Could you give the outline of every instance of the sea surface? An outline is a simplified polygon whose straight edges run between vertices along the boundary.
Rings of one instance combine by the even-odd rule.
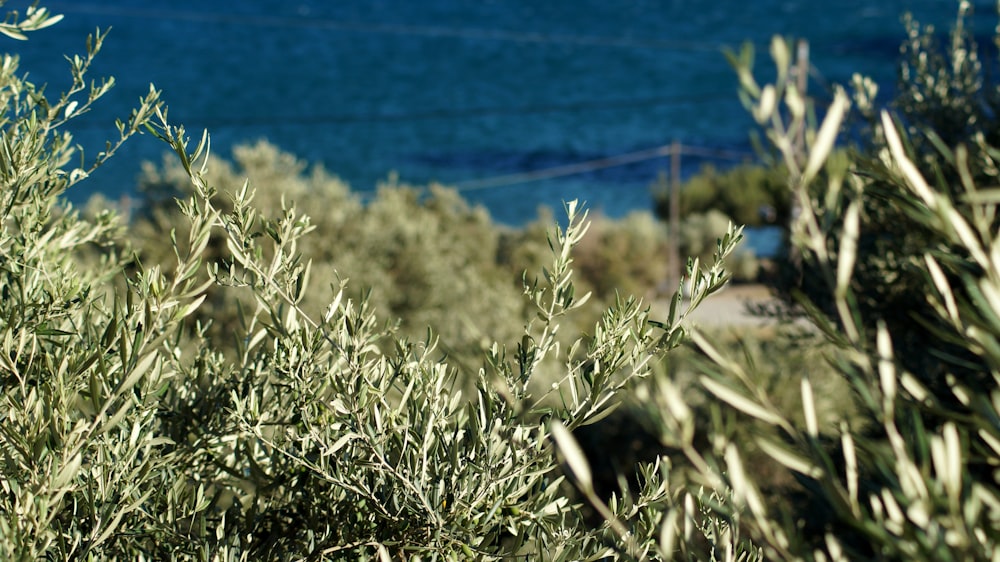
[[[90,76],[115,76],[118,86],[94,109],[69,127],[89,154],[114,135],[113,119],[123,117],[152,83],[163,90],[171,118],[195,134],[207,127],[215,154],[229,156],[232,145],[264,138],[309,162],[321,164],[367,194],[395,170],[403,182],[420,185],[435,182],[458,186],[472,203],[484,205],[500,223],[521,224],[536,217],[540,205],[558,208],[567,199],[584,200],[590,208],[613,217],[651,208],[650,185],[670,164],[653,150],[677,140],[690,150],[681,161],[686,176],[708,163],[723,167],[754,157],[747,136],[753,125],[737,98],[737,81],[722,52],[748,41],[755,45],[762,74],[768,71],[767,45],[774,34],[809,39],[814,69],[809,92],[825,100],[831,84],[847,82],[854,71],[870,75],[891,91],[904,30],[900,16],[910,10],[921,21],[946,30],[955,19],[957,2],[949,0],[843,0],[834,3],[811,0],[468,0],[84,0],[45,3],[66,20],[21,42],[6,41],[3,48],[21,53],[22,68],[52,95],[66,88],[70,79],[64,56],[83,52],[85,36],[99,27],[112,29]],[[79,200],[96,190],[113,197],[133,192],[141,160],[160,160],[165,146],[148,136],[132,144],[70,197]],[[975,26],[987,35],[996,23],[995,8],[981,1]]]

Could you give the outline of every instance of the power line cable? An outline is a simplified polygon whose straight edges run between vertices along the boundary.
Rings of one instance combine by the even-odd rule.
[[[701,147],[681,144],[680,154],[721,160],[742,161],[755,156],[755,153],[707,147]]]
[[[661,158],[672,155],[674,148],[672,143],[647,149],[625,153],[607,157],[530,171],[461,182],[451,184],[456,190],[461,192],[496,188],[554,178],[581,174],[608,168],[616,167],[633,163]],[[730,160],[744,160],[753,156],[752,153],[704,147],[680,145],[680,154]]]

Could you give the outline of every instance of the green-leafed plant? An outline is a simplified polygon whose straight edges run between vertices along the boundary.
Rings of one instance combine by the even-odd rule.
[[[238,150],[233,168],[209,156],[207,134],[191,149],[183,129],[170,124],[155,89],[144,98],[95,165],[142,129],[167,142],[179,163],[148,172],[149,193],[170,193],[178,211],[155,200],[133,219],[134,253],[111,211],[76,212],[59,197],[87,176],[62,125],[93,104],[110,85],[87,86],[83,75],[105,37],[99,33],[71,64],[72,87],[55,100],[18,75],[14,56],[0,64],[0,301],[0,556],[6,559],[296,560],[415,559],[648,560],[653,559],[958,560],[995,558],[1000,546],[1000,389],[1000,236],[996,224],[998,150],[968,122],[970,144],[951,144],[910,117],[899,119],[870,105],[871,84],[860,79],[854,102],[874,119],[875,156],[833,150],[851,101],[840,88],[816,128],[810,104],[790,80],[790,49],[780,38],[771,43],[777,80],[758,85],[747,53],[734,58],[746,100],[788,170],[790,194],[800,209],[790,237],[822,300],[799,299],[810,321],[808,349],[744,337],[742,361],[684,322],[688,313],[729,279],[722,265],[740,240],[739,228],[720,231],[708,268],[695,256],[684,279],[690,299],[676,292],[663,319],[651,319],[641,300],[603,288],[593,270],[619,268],[601,244],[649,260],[631,240],[660,241],[648,220],[633,218],[586,248],[587,221],[575,202],[567,203],[567,226],[550,231],[545,250],[490,227],[488,218],[443,189],[426,198],[395,184],[364,207],[336,180],[264,144]],[[864,221],[876,215],[872,195],[896,202],[895,221],[922,240],[905,259],[909,297],[926,305],[911,323],[897,322],[865,304],[866,294],[887,292],[900,277],[877,277],[866,253]],[[615,488],[597,477],[577,441],[592,427],[628,408],[663,448],[646,457]],[[524,275],[509,324],[501,321],[512,259],[542,264]],[[578,319],[590,296],[573,274],[578,263],[609,305],[591,321]],[[54,21],[34,7],[26,19],[8,18],[5,30],[14,36]],[[919,363],[902,356],[916,331],[928,335]],[[353,285],[364,274],[364,247],[375,264],[370,293]],[[373,303],[408,318],[399,326],[372,311]],[[459,352],[447,349],[471,333],[477,344]],[[663,359],[691,334],[689,354]]]
[[[113,213],[103,212],[88,221],[58,199],[116,152],[118,146],[163,115],[158,92],[152,89],[126,121],[117,122],[118,137],[89,161],[78,154],[64,123],[87,111],[113,85],[110,80],[87,83],[85,74],[106,36],[102,32],[88,38],[86,54],[69,58],[71,87],[54,99],[19,75],[17,56],[5,55],[0,66],[0,290],[0,413],[0,557],[11,560],[99,558],[149,549],[167,528],[179,530],[177,523],[197,508],[192,489],[175,470],[184,463],[159,429],[160,397],[176,375],[169,367],[170,341],[184,317],[197,307],[203,287],[195,278],[199,268],[196,258],[213,217],[192,217],[191,235],[178,255],[174,274],[166,277],[156,270],[141,270],[127,280],[127,292],[106,291],[126,268],[128,254],[111,245],[119,227]],[[58,21],[42,8],[30,7],[21,20],[12,12],[1,29],[15,38]],[[161,525],[165,506],[170,508],[170,528]]]
[[[207,167],[206,182],[220,186],[213,203],[221,209],[231,209],[232,195],[241,188],[244,176],[254,178],[260,208],[279,209],[285,199],[320,210],[313,235],[303,240],[300,250],[312,263],[311,275],[316,279],[350,278],[351,296],[366,294],[366,299],[380,319],[399,323],[400,334],[420,338],[428,326],[436,326],[440,340],[439,350],[454,359],[474,364],[491,341],[512,342],[531,315],[520,295],[523,271],[536,271],[547,265],[549,252],[544,233],[553,220],[548,214],[518,230],[495,225],[483,209],[469,206],[455,191],[435,185],[423,190],[390,177],[363,206],[347,185],[318,168],[309,171],[304,163],[266,142],[236,147],[233,162],[213,157]],[[637,212],[618,220],[599,217],[592,222],[591,234],[574,249],[578,286],[594,298],[570,323],[584,330],[622,295],[653,297],[663,292],[668,272],[667,252],[668,232],[650,213]],[[134,211],[127,238],[135,244],[141,263],[169,268],[173,252],[162,243],[172,229],[183,229],[174,198],[192,193],[182,167],[168,156],[159,167],[147,163],[139,185],[146,198]],[[687,217],[679,233],[682,253],[710,262],[718,239],[727,232],[730,220],[717,211]],[[237,323],[237,295],[211,290],[206,302],[198,311],[199,318],[212,321],[212,333],[228,334]],[[728,258],[727,269],[738,273],[736,281],[755,279],[758,262],[750,252],[741,251]],[[212,237],[207,250],[215,260],[231,257],[219,233]],[[318,314],[325,303],[308,293],[300,306],[309,313]],[[244,294],[242,305],[251,304]]]
[[[716,241],[725,233],[728,227],[733,221],[719,210],[712,209],[704,213],[693,213],[684,217],[677,230],[679,248],[681,255],[699,258],[703,261],[710,260],[715,248]],[[734,281],[756,281],[759,271],[759,261],[751,250],[742,249],[732,255],[727,262],[727,270],[733,273]]]
[[[432,185],[428,194],[390,178],[365,206],[346,184],[317,167],[308,172],[304,163],[264,141],[235,147],[233,163],[213,156],[207,167],[205,181],[219,188],[212,203],[225,210],[231,209],[233,197],[242,187],[246,177],[254,178],[256,206],[274,211],[294,201],[315,211],[313,234],[302,241],[299,250],[312,263],[310,276],[328,286],[350,278],[349,294],[356,298],[364,295],[372,310],[385,322],[399,323],[400,335],[422,338],[428,326],[435,326],[440,340],[439,351],[474,365],[492,341],[513,342],[527,318],[519,284],[496,262],[500,233],[483,209],[470,207],[454,191]],[[182,218],[172,197],[192,194],[191,183],[180,164],[168,157],[159,167],[146,163],[140,185],[147,198],[137,211],[128,238],[137,241],[140,259],[146,264],[169,264],[171,253],[162,241]],[[238,323],[238,303],[252,307],[252,297],[213,289],[198,315],[213,322],[215,333],[230,333]],[[326,296],[314,291],[304,295],[300,308],[312,315],[322,314]],[[209,249],[215,259],[232,258],[221,232],[213,236]]]
[[[780,166],[770,167],[760,164],[742,164],[721,172],[712,165],[707,165],[680,186],[680,216],[685,217],[691,214],[704,214],[714,210],[730,217],[738,223],[750,226],[775,225],[782,226],[788,223],[791,209],[787,195],[787,171]],[[670,215],[669,183],[662,175],[652,186],[656,213],[662,219],[666,220]]]
[[[569,226],[549,240],[555,259],[545,278],[524,285],[538,319],[528,324],[515,351],[494,343],[487,353],[471,397],[456,390],[457,372],[433,358],[434,339],[419,342],[397,339],[379,330],[364,303],[355,304],[338,288],[324,316],[313,320],[296,306],[306,265],[294,259],[294,243],[309,227],[289,209],[277,236],[271,236],[273,261],[259,262],[255,216],[246,191],[239,193],[233,214],[223,217],[234,262],[224,281],[253,290],[262,306],[246,321],[248,346],[240,349],[242,393],[232,395],[230,424],[237,429],[232,442],[220,443],[216,455],[232,465],[222,475],[229,488],[239,490],[231,510],[241,505],[248,520],[238,527],[256,529],[253,552],[273,558],[310,553],[352,557],[377,551],[397,558],[432,553],[491,558],[501,554],[574,560],[615,551],[606,545],[609,533],[621,533],[618,517],[645,515],[640,508],[669,500],[660,486],[647,490],[607,527],[588,528],[560,490],[558,468],[551,450],[550,431],[570,430],[603,417],[614,406],[619,392],[633,379],[647,374],[652,351],[674,346],[682,334],[680,310],[671,316],[664,332],[649,323],[637,300],[622,300],[602,317],[591,337],[561,348],[556,338],[560,319],[587,299],[575,299],[569,257],[586,230],[572,203],[568,207]],[[563,365],[563,377],[536,391],[532,381],[540,365],[553,360]],[[696,303],[725,280],[717,266],[707,273],[695,273]],[[732,250],[733,235],[722,241],[721,255]]]
[[[709,521],[736,523],[749,540],[741,555],[793,560],[991,560],[1000,549],[1000,489],[995,472],[1000,461],[1000,262],[995,173],[981,185],[972,178],[970,148],[936,143],[941,176],[926,178],[918,165],[922,156],[908,137],[916,133],[932,139],[935,132],[918,128],[909,133],[889,111],[879,111],[874,134],[885,143],[877,161],[862,157],[829,157],[851,102],[839,87],[818,128],[810,126],[810,105],[789,79],[789,48],[777,37],[770,51],[778,66],[776,83],[760,86],[752,75],[750,52],[734,57],[747,103],[789,170],[791,193],[802,210],[792,229],[792,241],[803,262],[824,286],[830,307],[822,310],[806,297],[799,300],[813,327],[827,340],[827,359],[854,391],[858,415],[833,422],[820,416],[821,397],[813,368],[786,373],[785,385],[800,394],[801,414],[793,417],[776,403],[788,391],[763,387],[746,364],[731,357],[698,331],[693,334],[696,349],[703,355],[696,386],[707,400],[695,409],[678,381],[660,376],[638,397],[662,443],[674,448],[691,493],[709,491],[731,502],[702,502]],[[865,293],[896,282],[895,278],[867,278],[860,284],[862,222],[870,189],[892,194],[900,204],[897,217],[927,241],[906,270],[928,310],[916,322],[893,324],[860,304]],[[691,555],[691,530],[700,512],[695,504],[670,506],[656,555],[665,557]],[[794,475],[800,490],[786,502],[772,502],[759,476],[765,463]],[[912,330],[935,334],[923,353],[938,359],[924,371],[901,355]],[[871,111],[869,86],[858,91],[854,101],[864,110]],[[575,455],[574,472],[587,472],[587,461]],[[800,130],[805,135],[805,150],[796,149]],[[981,144],[982,155],[997,152],[989,144]],[[707,422],[696,415],[706,410],[712,413]],[[940,183],[950,176],[959,184]]]
[[[139,257],[123,242],[112,212],[77,213],[59,198],[90,171],[70,165],[74,145],[61,126],[101,97],[109,83],[87,87],[83,76],[105,35],[90,40],[86,57],[71,58],[73,87],[54,101],[17,74],[16,57],[5,57],[0,71],[0,350],[0,554],[4,559],[211,560],[501,559],[594,560],[607,556],[642,558],[648,554],[676,497],[668,486],[668,465],[658,461],[640,466],[641,491],[600,503],[573,452],[563,458],[577,487],[607,520],[590,526],[570,493],[554,442],[569,443],[568,434],[613,412],[627,389],[685,337],[685,314],[728,280],[721,263],[741,238],[732,227],[719,240],[713,265],[688,268],[691,300],[676,298],[665,320],[651,321],[642,301],[623,295],[584,332],[560,328],[588,299],[575,290],[571,257],[587,231],[585,215],[569,202],[567,226],[550,233],[550,265],[537,275],[525,275],[522,290],[531,320],[512,319],[520,341],[508,344],[490,337],[476,367],[442,358],[436,333],[457,329],[449,323],[417,340],[386,324],[335,273],[318,278],[305,249],[354,243],[347,236],[392,235],[409,251],[437,243],[424,231],[437,229],[471,237],[481,234],[481,219],[447,192],[418,207],[402,189],[365,211],[390,217],[422,207],[437,213],[407,224],[340,232],[340,238],[309,241],[322,227],[296,209],[296,196],[315,187],[330,204],[316,208],[321,219],[359,208],[344,188],[320,172],[303,181],[298,163],[262,145],[237,155],[248,169],[260,161],[268,182],[286,182],[284,197],[262,195],[266,210],[255,207],[250,181],[232,190],[233,175],[208,154],[208,134],[191,150],[184,129],[170,124],[155,89],[119,127],[119,138],[94,160],[99,165],[127,138],[144,129],[168,143],[180,164],[166,174],[187,178],[188,186],[174,192],[178,213],[161,216],[157,207],[135,220],[167,240],[167,252],[139,240]],[[439,256],[429,252],[426,263],[399,264],[415,276],[453,274],[455,299],[489,298],[491,285],[476,287],[461,269],[476,255]],[[9,35],[54,21],[33,7],[26,20],[7,19]],[[739,527],[711,519],[702,528],[724,544]],[[213,313],[227,314],[226,331],[212,331]]]
[[[591,224],[591,234],[576,248],[575,259],[581,283],[592,290],[596,296],[605,302],[613,302],[617,295],[653,296],[659,287],[669,275],[667,257],[667,237],[663,227],[649,212],[635,212],[619,220],[597,219]]]
[[[854,86],[860,96],[856,122],[864,125],[848,160],[839,164],[844,168],[852,167],[868,177],[864,188],[855,195],[859,205],[853,283],[858,311],[865,316],[882,319],[893,336],[901,362],[937,394],[948,395],[947,375],[951,374],[975,384],[989,381],[980,377],[987,366],[967,350],[966,342],[950,342],[930,327],[938,316],[926,294],[926,251],[962,262],[976,275],[968,250],[941,237],[938,231],[912,218],[913,206],[924,204],[913,200],[909,191],[900,189],[881,115],[872,102],[879,88],[869,80],[858,78]],[[907,37],[901,47],[900,75],[894,99],[890,102],[891,115],[909,159],[931,189],[948,195],[955,202],[954,209],[965,221],[985,220],[972,216],[983,211],[969,202],[969,190],[997,185],[996,147],[1000,141],[1000,87],[981,58],[981,49],[969,28],[970,4],[962,1],[954,26],[944,43],[932,28],[923,28],[910,16],[905,17]],[[802,292],[834,321],[840,315],[821,268],[807,261],[795,267],[781,291],[789,296]],[[830,206],[822,199],[830,192],[817,182],[810,192],[813,206]],[[832,252],[846,235],[838,222],[829,225]],[[959,277],[949,276],[949,281],[962,291]],[[991,219],[995,229],[1000,223]]]

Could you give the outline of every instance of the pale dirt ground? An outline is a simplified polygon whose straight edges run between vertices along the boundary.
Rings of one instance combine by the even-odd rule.
[[[774,298],[765,286],[756,284],[729,285],[720,292],[706,298],[687,319],[691,324],[709,327],[738,326],[759,326],[773,323],[772,319],[755,316],[750,312],[754,305],[773,302]],[[666,316],[669,305],[668,299],[660,299],[653,303],[651,309],[651,317]]]

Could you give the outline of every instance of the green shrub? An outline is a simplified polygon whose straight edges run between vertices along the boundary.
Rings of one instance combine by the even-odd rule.
[[[111,81],[87,83],[84,76],[105,37],[101,33],[88,38],[86,55],[70,57],[71,87],[56,99],[47,99],[40,89],[18,75],[18,58],[6,54],[0,67],[0,96],[3,100],[0,208],[0,387],[5,408],[0,416],[0,446],[3,452],[0,505],[0,557],[13,560],[115,556],[125,540],[148,546],[150,529],[158,528],[168,503],[175,523],[188,514],[191,496],[173,472],[184,460],[169,452],[171,442],[157,431],[158,395],[170,381],[168,343],[181,319],[195,307],[201,290],[194,278],[198,264],[181,256],[171,278],[149,270],[130,279],[127,294],[107,289],[126,267],[128,257],[111,246],[118,227],[113,213],[103,212],[90,221],[57,199],[113,154],[122,143],[149,124],[162,110],[157,91],[151,90],[127,120],[118,124],[119,136],[83,168],[69,164],[82,161],[62,125],[88,110],[111,86]],[[56,22],[44,9],[29,8],[20,24],[13,13],[0,30],[15,37]],[[191,246],[197,251],[208,216],[195,219]]]
[[[790,216],[790,202],[787,196],[787,171],[780,166],[770,167],[759,164],[743,164],[721,171],[711,165],[705,165],[699,172],[682,183],[680,190],[680,214],[682,218],[692,214],[704,214],[714,210],[732,218],[736,223],[750,226],[783,225],[787,224]],[[669,185],[662,175],[652,187],[656,213],[662,219],[666,220],[670,215]]]
[[[909,191],[901,190],[893,162],[886,157],[890,150],[881,115],[870,102],[877,86],[858,77],[855,82],[859,104],[857,122],[864,124],[852,156],[836,164],[851,174],[866,174],[864,189],[854,189],[854,196],[860,205],[853,282],[857,308],[863,316],[882,319],[893,336],[901,362],[938,395],[949,395],[948,374],[977,386],[991,380],[982,376],[986,366],[968,349],[964,339],[954,343],[941,337],[933,326],[938,316],[927,296],[926,252],[932,249],[937,259],[960,261],[954,266],[978,276],[967,249],[941,237],[935,225],[913,218],[914,208],[926,205],[913,200]],[[954,209],[964,221],[977,221],[973,214],[981,210],[970,199],[970,190],[997,184],[996,147],[1000,141],[1000,88],[979,58],[980,49],[967,25],[969,5],[962,2],[947,44],[941,45],[932,28],[923,28],[910,17],[906,17],[907,38],[901,48],[900,79],[891,105],[893,125],[900,129],[907,156],[933,191],[946,194],[955,201]],[[840,315],[821,268],[806,259],[788,274],[780,291],[791,298],[801,293],[836,322]],[[845,234],[836,220],[823,225],[830,229],[831,249],[835,251]],[[824,209],[829,191],[816,184],[810,191],[813,206]],[[959,277],[947,277],[957,292],[965,292]],[[994,219],[991,228],[1000,226]]]
[[[806,298],[800,301],[816,331],[828,342],[827,359],[856,394],[856,415],[825,423],[820,413],[824,397],[812,368],[786,374],[783,388],[766,388],[745,364],[732,358],[700,333],[693,333],[695,345],[702,355],[695,386],[707,400],[695,409],[678,380],[662,376],[636,397],[660,441],[674,449],[687,481],[731,502],[690,502],[667,509],[658,555],[699,555],[690,539],[694,522],[705,521],[740,527],[746,540],[731,550],[712,553],[808,560],[982,560],[994,558],[1000,546],[1000,492],[995,471],[1000,459],[1000,345],[1000,298],[1000,235],[994,221],[997,199],[992,188],[965,181],[959,197],[924,178],[916,164],[919,155],[889,111],[881,111],[876,134],[886,142],[878,164],[866,158],[828,158],[850,104],[847,94],[839,88],[818,130],[809,125],[808,107],[789,79],[789,48],[777,37],[771,47],[778,69],[776,82],[761,87],[752,76],[749,50],[734,58],[747,101],[789,168],[795,198],[803,209],[793,228],[793,243],[826,291],[834,319]],[[916,322],[895,324],[864,309],[860,302],[873,283],[892,284],[895,278],[870,279],[858,284],[855,274],[862,272],[860,236],[868,189],[891,190],[901,204],[899,216],[928,241],[908,270],[929,311]],[[941,355],[933,369],[919,372],[902,354],[913,330],[928,330],[938,338],[925,353]],[[788,502],[772,502],[761,475],[768,465],[794,476],[801,491]],[[959,180],[972,176],[961,146],[941,150],[941,165]],[[778,404],[791,388],[801,396],[801,414],[792,416]],[[803,154],[795,149],[795,130],[806,130],[807,148]],[[961,358],[943,353],[938,345],[961,349]],[[577,458],[577,471],[585,471],[585,460]],[[708,421],[697,415],[708,410]]]
[[[619,220],[614,221],[600,218],[591,223],[590,233],[575,250],[574,257],[581,285],[593,291],[596,297],[607,303],[614,302],[616,295],[637,295],[651,298],[658,287],[668,276],[667,237],[662,225],[649,212],[634,212]]]
[[[518,283],[496,263],[500,233],[482,208],[470,208],[454,191],[433,185],[428,195],[390,178],[365,206],[346,184],[317,167],[307,172],[307,165],[264,141],[235,147],[233,163],[212,156],[206,169],[205,181],[219,189],[212,203],[222,209],[231,211],[233,198],[248,177],[253,178],[256,204],[259,208],[277,210],[295,201],[315,211],[312,234],[301,241],[299,249],[311,265],[311,277],[337,287],[341,278],[350,280],[351,296],[364,297],[372,309],[384,322],[399,323],[402,336],[423,337],[428,326],[436,327],[441,349],[458,359],[475,363],[492,341],[511,342],[516,339],[527,316]],[[159,167],[146,163],[140,185],[147,198],[132,223],[128,239],[139,241],[139,256],[143,263],[168,265],[172,253],[162,242],[182,218],[172,197],[192,195],[191,183],[180,164],[168,157]],[[209,301],[201,308],[200,316],[213,322],[217,333],[231,333],[238,322],[237,294],[211,290]],[[322,314],[326,297],[314,291],[306,293],[298,306],[311,315]],[[232,259],[221,232],[212,237],[211,259]],[[244,294],[242,303],[246,308],[254,306],[251,298]]]
[[[704,213],[694,213],[686,216],[682,219],[678,231],[680,255],[697,258],[704,262],[710,261],[713,255],[716,241],[724,235],[732,221],[721,211],[717,209],[711,209]],[[756,281],[760,267],[759,262],[752,250],[742,248],[730,256],[726,263],[727,270],[731,272],[735,281],[746,282]]]
[[[589,458],[597,491],[605,499],[620,491],[620,481],[624,480],[635,490],[636,466],[666,456],[673,462],[671,489],[682,491],[687,483],[684,453],[669,440],[664,440],[658,421],[662,419],[662,403],[647,397],[659,392],[664,381],[679,390],[696,423],[691,439],[696,450],[710,450],[713,420],[732,425],[731,440],[745,444],[747,473],[761,490],[770,507],[790,510],[802,509],[803,489],[798,485],[792,472],[772,461],[766,453],[754,445],[755,436],[768,427],[760,421],[743,417],[736,410],[721,408],[699,383],[699,376],[714,365],[696,347],[684,346],[666,357],[656,368],[653,376],[637,385],[627,402],[606,419],[577,431],[575,435]],[[823,439],[835,436],[841,419],[861,424],[863,417],[856,411],[851,387],[826,360],[838,348],[827,343],[821,335],[800,325],[782,326],[768,325],[759,327],[719,327],[705,333],[724,355],[738,357],[751,383],[765,393],[778,411],[795,426],[805,426],[800,387],[788,384],[790,378],[807,372],[814,387],[819,432]],[[725,378],[727,384],[739,384],[739,379]]]
[[[4,559],[198,559],[202,560],[500,558],[593,559],[618,552],[614,536],[626,540],[629,555],[637,557],[660,528],[657,514],[674,499],[660,482],[667,470],[661,463],[642,467],[645,492],[603,510],[612,523],[589,527],[569,495],[553,443],[610,412],[633,381],[647,376],[655,359],[682,340],[685,313],[727,280],[720,264],[740,239],[734,228],[719,242],[717,264],[691,273],[696,290],[691,303],[654,324],[640,301],[623,296],[582,336],[559,328],[587,299],[572,284],[572,253],[588,227],[573,203],[568,204],[568,226],[550,235],[551,262],[539,277],[527,276],[522,290],[531,321],[515,318],[519,343],[490,342],[477,368],[442,360],[433,331],[415,340],[377,319],[369,306],[331,273],[314,294],[308,280],[318,278],[304,252],[366,242],[351,236],[387,235],[408,252],[437,243],[427,232],[442,231],[483,243],[482,216],[444,191],[417,206],[410,191],[398,188],[364,212],[389,216],[426,208],[412,223],[338,232],[343,237],[309,241],[322,228],[295,208],[295,194],[314,188],[341,207],[315,207],[334,227],[339,214],[360,209],[342,186],[319,171],[303,180],[299,163],[261,144],[236,153],[242,167],[260,166],[265,185],[282,183],[285,197],[261,189],[267,212],[251,207],[253,189],[207,153],[207,135],[190,151],[184,130],[169,124],[155,89],[120,127],[121,141],[144,129],[168,143],[181,163],[147,177],[177,188],[177,214],[154,205],[135,218],[132,226],[169,241],[168,252],[140,239],[134,260],[112,212],[77,213],[58,198],[88,172],[68,165],[74,148],[62,125],[107,91],[98,85],[77,104],[85,72],[104,35],[93,38],[87,56],[73,60],[73,91],[53,102],[16,73],[16,58],[6,57],[0,75],[2,126],[0,225],[0,394],[6,407],[0,417],[0,550]],[[491,298],[492,286],[460,270],[484,258],[472,252],[438,256],[433,246],[422,264],[400,255],[394,264],[417,277],[454,275],[454,298],[472,312]],[[539,366],[560,364],[559,377],[538,386]],[[43,12],[28,12],[38,18],[4,30],[28,30],[47,22]],[[213,333],[208,307],[226,318],[226,330]],[[445,317],[442,333],[463,322]],[[460,391],[462,378],[474,381],[469,392]]]
[[[223,209],[230,209],[233,193],[242,187],[242,177],[253,177],[258,205],[267,209],[281,208],[283,199],[321,210],[313,232],[299,247],[311,264],[315,279],[348,278],[355,298],[365,293],[370,306],[384,322],[399,322],[402,335],[421,338],[428,325],[437,327],[442,349],[454,359],[474,364],[491,341],[513,342],[530,315],[521,298],[523,271],[540,271],[550,258],[544,234],[554,220],[548,212],[523,228],[511,229],[494,224],[483,209],[471,207],[452,190],[436,185],[423,190],[390,177],[364,206],[346,184],[319,168],[309,171],[304,163],[264,141],[235,148],[232,162],[212,157],[206,171],[206,181],[220,188],[212,203]],[[648,212],[637,212],[617,221],[600,216],[592,222],[590,233],[573,252],[579,290],[593,293],[593,300],[571,320],[574,328],[585,329],[622,295],[656,296],[663,290],[667,275],[667,231]],[[190,195],[192,190],[181,165],[168,156],[161,165],[145,164],[139,187],[146,197],[134,210],[126,240],[134,242],[141,263],[169,268],[173,252],[161,242],[182,222],[173,197]],[[715,210],[706,216],[694,215],[683,224],[681,251],[710,263],[717,239],[726,232],[730,221]],[[236,295],[212,290],[197,315],[206,322],[212,321],[212,333],[231,334],[237,322]],[[757,263],[751,254],[739,251],[727,262],[742,281],[755,278]],[[216,234],[207,247],[213,260],[231,258],[221,235]],[[321,313],[324,302],[308,293],[300,305],[308,313]],[[245,296],[242,306],[254,306]]]
[[[739,229],[728,228],[714,247],[713,266],[689,270],[692,299],[671,298],[666,319],[653,320],[641,301],[622,294],[584,331],[571,320],[588,301],[574,283],[573,260],[589,226],[574,203],[567,204],[568,226],[551,232],[545,268],[522,279],[523,315],[494,333],[518,335],[508,344],[488,333],[476,366],[441,355],[435,330],[418,339],[373,313],[371,304],[429,310],[420,322],[441,318],[440,333],[461,333],[455,309],[485,314],[504,283],[462,268],[507,271],[505,259],[541,260],[538,244],[514,244],[450,192],[440,190],[427,199],[397,185],[363,208],[344,185],[263,144],[237,151],[237,165],[261,175],[264,212],[253,206],[253,184],[207,154],[207,138],[189,151],[184,130],[169,124],[155,89],[120,127],[120,141],[146,129],[167,142],[181,162],[147,175],[178,197],[176,214],[154,203],[129,226],[171,241],[167,252],[141,240],[134,260],[112,212],[77,213],[58,197],[88,174],[69,165],[74,146],[61,126],[107,90],[100,85],[87,94],[83,74],[104,36],[97,36],[87,56],[74,61],[72,93],[51,102],[21,77],[11,56],[0,67],[0,141],[0,397],[0,555],[8,559],[542,559],[546,560],[647,559],[992,559],[1000,547],[1000,492],[994,472],[1000,460],[1000,237],[995,222],[994,173],[978,184],[965,148],[933,141],[941,174],[930,183],[921,172],[919,144],[890,115],[881,111],[874,134],[885,142],[879,160],[831,152],[850,102],[839,89],[818,130],[811,126],[808,106],[789,80],[789,48],[777,38],[771,48],[778,67],[776,84],[758,86],[744,54],[735,60],[746,99],[774,140],[802,210],[791,233],[800,256],[830,297],[825,307],[803,298],[817,343],[787,362],[762,363],[789,350],[785,341],[743,339],[741,362],[684,322],[688,312],[729,280],[721,265],[739,241]],[[927,242],[905,269],[928,308],[918,323],[896,325],[864,308],[863,295],[897,279],[865,279],[861,233],[869,190],[894,196],[902,219]],[[618,490],[601,489],[576,439],[625,402],[669,454],[642,461]],[[405,295],[367,296],[339,279],[340,266],[371,242],[379,251],[376,267]],[[936,369],[918,372],[901,354],[910,330],[925,330],[941,341]],[[596,239],[642,254],[619,240],[660,240],[648,221],[639,218]],[[691,333],[695,357],[664,364],[664,356]],[[580,261],[613,264],[599,245],[581,249]],[[452,291],[461,308],[447,308],[427,283]],[[306,252],[322,255],[329,269],[319,278]],[[314,188],[333,206],[296,201]],[[318,209],[328,227],[297,211],[296,203]],[[31,29],[51,20],[32,10],[36,19],[4,29]],[[805,129],[806,153],[795,151],[793,135]],[[226,330],[213,332],[214,313],[225,316]],[[421,282],[408,289],[393,267]],[[842,408],[844,383],[855,399]],[[983,143],[980,158],[999,153]]]

